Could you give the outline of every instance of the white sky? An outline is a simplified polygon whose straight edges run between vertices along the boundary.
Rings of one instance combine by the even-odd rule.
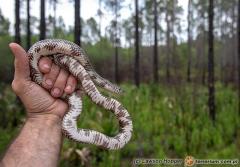
[[[69,3],[69,0],[60,0],[61,2],[57,7],[57,16],[62,16],[67,27],[74,24],[74,10],[73,3]],[[95,16],[97,16],[98,4],[98,0],[81,0],[81,17],[85,20],[86,20],[91,17],[96,17],[96,21],[100,18]],[[9,19],[11,23],[11,32],[13,32],[14,14],[14,0],[0,0],[0,7],[2,11],[3,15]],[[183,29],[186,29],[187,21],[187,10],[188,0],[179,0],[179,4],[183,7],[184,11],[183,16],[181,20],[182,20]],[[40,12],[39,13],[40,6],[39,4],[40,0],[35,0],[31,2],[31,15],[33,15],[39,18]],[[105,27],[108,25],[112,17],[107,11],[104,11],[104,15],[102,19],[102,31],[104,32]],[[131,13],[129,12],[127,7],[121,11],[121,17],[123,18],[127,18]],[[48,3],[46,3],[46,16],[48,16],[49,12],[53,12],[52,8],[50,7]],[[26,10],[24,9],[26,5],[24,3],[21,12],[21,17],[26,17]],[[132,3],[133,6],[134,1],[132,0],[126,0],[126,4]],[[186,35],[183,34],[182,38],[185,38]]]

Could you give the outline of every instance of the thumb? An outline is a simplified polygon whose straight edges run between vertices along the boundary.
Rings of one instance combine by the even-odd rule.
[[[30,80],[30,75],[29,64],[29,60],[26,51],[19,45],[15,43],[10,43],[9,46],[11,50],[14,55],[15,59],[14,62],[15,70],[14,79],[19,80]]]

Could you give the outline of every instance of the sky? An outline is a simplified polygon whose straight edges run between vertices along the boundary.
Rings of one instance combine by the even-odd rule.
[[[69,3],[69,0],[60,0],[61,2],[57,7],[57,16],[62,16],[67,27],[72,26],[73,26],[74,20],[74,10],[73,3]],[[98,0],[81,0],[81,17],[85,20],[86,20],[91,17],[95,17],[97,21],[99,18],[97,16],[98,4]],[[0,0],[0,7],[2,11],[3,15],[9,19],[11,23],[14,23],[14,0]],[[182,23],[183,29],[186,29],[187,21],[187,10],[188,0],[179,0],[179,4],[183,7],[184,13],[183,11]],[[39,9],[40,3],[39,5],[40,0],[35,0],[31,2],[31,15],[37,16],[38,18],[40,14]],[[108,25],[112,17],[105,9],[104,14],[104,15],[102,19],[102,31],[104,32],[105,27]],[[128,8],[124,8],[121,12],[121,18],[126,18],[131,14],[128,10]],[[50,13],[54,14],[52,8],[48,5],[50,4],[46,3],[46,15],[47,17]],[[22,8],[21,13],[21,17],[26,18],[26,10]],[[125,0],[126,5],[130,3],[134,6],[134,1],[132,0]],[[11,24],[10,32],[13,32],[13,24]],[[27,4],[23,4],[24,8]],[[183,39],[185,35],[183,33]]]

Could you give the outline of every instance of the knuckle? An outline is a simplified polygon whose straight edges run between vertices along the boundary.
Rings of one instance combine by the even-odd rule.
[[[41,57],[40,62],[48,63],[52,62],[50,61],[52,60],[47,57]]]
[[[25,94],[31,90],[33,89],[33,85],[28,83],[23,83],[22,81],[16,80],[14,79],[11,84],[12,89],[17,95],[21,95]]]
[[[77,85],[75,84],[77,84],[77,79],[75,78],[73,78],[73,84]]]
[[[15,80],[13,80],[11,84],[11,86],[14,92],[16,92],[17,89],[18,91],[18,86]]]
[[[76,78],[71,75],[69,78],[69,82],[70,84],[75,85],[77,82],[77,80],[75,79]]]
[[[54,85],[60,88],[63,88],[64,87],[66,83],[66,79],[61,77],[59,77],[56,81]]]
[[[60,76],[59,74],[56,80],[55,84],[60,86],[63,87],[65,86],[67,82],[68,76],[66,73],[62,72],[61,71]]]
[[[60,67],[54,64],[53,63],[52,68],[53,73],[58,73],[60,71]]]
[[[22,88],[22,87],[19,81],[15,80],[14,79],[11,85],[13,91],[17,94],[19,94],[21,92]]]
[[[58,75],[51,70],[50,73],[46,74],[46,76],[44,77],[51,79],[53,82],[57,79]]]

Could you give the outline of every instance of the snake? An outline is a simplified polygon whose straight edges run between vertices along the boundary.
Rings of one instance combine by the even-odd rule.
[[[113,98],[104,96],[98,89],[98,87],[115,94],[119,94],[123,92],[121,88],[100,76],[94,69],[88,57],[82,48],[73,42],[62,39],[44,39],[33,44],[28,51],[29,62],[31,79],[41,87],[43,83],[43,76],[38,67],[38,63],[41,57],[48,57],[52,59],[55,64],[65,69],[77,79],[77,88],[71,95],[64,95],[61,97],[69,106],[67,111],[62,120],[62,133],[68,138],[80,143],[91,144],[95,145],[104,149],[113,150],[121,149],[128,143],[132,136],[133,126],[131,116],[120,102]],[[114,136],[109,136],[95,130],[78,128],[77,124],[77,120],[82,111],[82,99],[85,94],[91,99],[91,101],[103,108],[112,112],[118,121],[119,125],[118,133]]]

